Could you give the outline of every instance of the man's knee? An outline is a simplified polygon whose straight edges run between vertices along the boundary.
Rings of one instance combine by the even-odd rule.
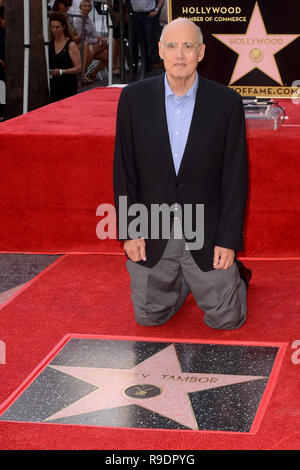
[[[215,309],[211,309],[205,312],[204,319],[205,324],[210,327],[216,329],[220,329],[231,330],[240,328],[246,320],[247,312],[247,305],[246,290],[241,282],[239,287],[235,293],[236,294],[231,296],[231,302],[227,301],[220,304]]]
[[[229,319],[225,317],[226,318],[218,318],[218,315],[215,316],[215,319],[213,314],[210,314],[208,318],[205,314],[204,319],[204,323],[211,328],[221,330],[233,330],[238,329],[243,325],[246,320],[246,312],[238,312],[238,314],[233,318],[232,319],[232,314]]]
[[[163,308],[159,308],[155,311],[152,306],[152,311],[145,309],[135,309],[134,314],[135,312],[135,319],[138,324],[142,326],[158,326],[162,325],[168,321],[176,312],[174,306],[171,307],[162,309]]]

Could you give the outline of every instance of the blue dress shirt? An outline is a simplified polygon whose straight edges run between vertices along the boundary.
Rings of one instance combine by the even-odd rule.
[[[185,95],[181,96],[175,95],[168,84],[167,76],[165,73],[165,100],[166,114],[169,136],[172,153],[176,174],[178,174],[179,169],[184,152],[188,136],[193,113],[199,79],[197,74],[193,85]]]

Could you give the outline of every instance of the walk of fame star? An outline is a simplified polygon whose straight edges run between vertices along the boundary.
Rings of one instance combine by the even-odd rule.
[[[275,54],[299,37],[299,34],[268,34],[266,29],[258,3],[256,3],[249,22],[246,34],[213,34],[213,36],[238,54],[238,58],[233,72],[229,84],[232,84],[256,68],[268,76],[276,82],[283,85],[279,70],[275,58]]]
[[[0,421],[63,424],[129,428],[189,430],[256,433],[262,420],[273,390],[286,347],[286,343],[270,343],[266,344],[224,341],[211,342],[206,340],[179,342],[172,340],[142,340],[138,338],[112,338],[89,335],[66,335],[60,342],[0,407]]]
[[[81,367],[50,365],[51,368],[86,382],[98,388],[72,404],[48,417],[45,421],[50,421],[81,414],[119,407],[123,407],[134,404],[145,408],[173,420],[190,429],[197,430],[198,425],[188,393],[195,392],[266,378],[261,376],[218,374],[187,372],[182,371],[173,343],[167,347],[130,369],[119,369],[87,367]]]

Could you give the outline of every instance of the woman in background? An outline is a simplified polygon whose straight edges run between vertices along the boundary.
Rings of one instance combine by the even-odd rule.
[[[87,84],[96,79],[97,72],[108,65],[108,44],[107,40],[102,38],[97,31],[89,16],[92,9],[92,4],[90,0],[82,0],[79,5],[81,15],[85,17],[86,20],[85,25],[85,43],[83,63],[83,73],[82,82]],[[78,17],[74,18],[73,26],[78,36],[80,36],[82,31],[82,19]],[[87,77],[85,74],[89,66],[93,60],[99,60],[100,62]]]
[[[81,61],[80,54],[77,44],[72,40],[72,36],[69,24],[66,15],[64,14],[57,12],[51,14],[50,19],[50,35],[51,39],[49,45],[49,54],[50,82],[50,94],[52,102],[57,101],[75,95],[77,92],[77,75],[81,70]]]

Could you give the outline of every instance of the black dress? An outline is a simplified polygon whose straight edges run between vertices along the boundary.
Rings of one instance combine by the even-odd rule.
[[[0,26],[0,59],[4,61],[5,63],[5,30],[4,28]],[[0,80],[6,81],[5,80],[5,70],[0,62]]]
[[[65,74],[61,75],[54,76],[50,78],[50,93],[52,102],[61,100],[68,97],[75,95],[77,92],[77,74]],[[55,53],[54,40],[51,40],[49,44],[49,69],[67,69],[75,67],[69,53],[69,46],[72,41],[71,39],[68,39],[65,45],[59,53]]]

